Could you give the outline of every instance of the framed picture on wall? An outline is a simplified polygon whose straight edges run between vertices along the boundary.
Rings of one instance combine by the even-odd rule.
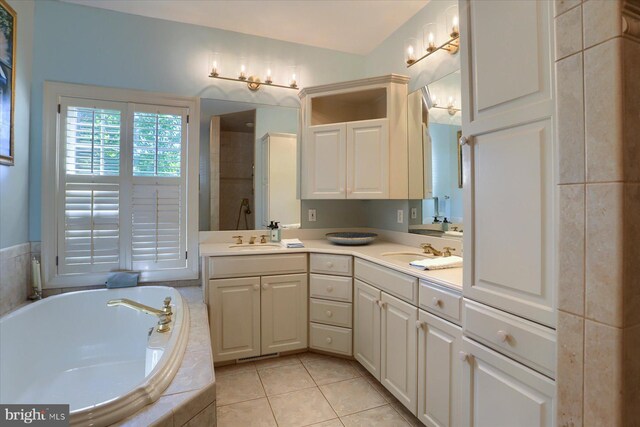
[[[9,165],[14,165],[14,117],[15,95],[15,81],[17,18],[17,14],[8,4],[5,0],[0,0],[0,164]]]

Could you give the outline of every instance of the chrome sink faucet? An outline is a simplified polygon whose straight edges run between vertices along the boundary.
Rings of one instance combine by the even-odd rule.
[[[170,331],[170,323],[172,318],[171,299],[170,297],[165,297],[162,309],[156,309],[129,299],[112,299],[107,302],[107,306],[111,307],[114,306],[122,306],[151,315],[155,316],[159,318],[157,330],[158,332],[163,333]]]

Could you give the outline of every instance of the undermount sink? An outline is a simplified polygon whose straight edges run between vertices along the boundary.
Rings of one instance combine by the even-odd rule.
[[[233,244],[229,246],[229,248],[236,249],[241,251],[246,250],[253,250],[268,249],[283,248],[279,243],[257,243],[255,244]]]
[[[431,255],[426,254],[419,252],[387,252],[380,255],[383,257],[388,258],[397,261],[402,262],[409,263],[413,261],[420,260],[427,258],[435,258]]]

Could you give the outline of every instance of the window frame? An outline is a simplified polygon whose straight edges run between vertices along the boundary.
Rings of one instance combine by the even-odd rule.
[[[60,156],[62,143],[59,132],[62,118],[59,112],[59,106],[63,98],[75,98],[116,103],[187,109],[187,137],[186,158],[181,160],[182,168],[181,175],[186,182],[186,249],[188,254],[185,267],[148,271],[141,271],[141,282],[149,282],[197,279],[199,270],[198,240],[199,156],[199,119],[200,101],[198,97],[185,97],[144,91],[45,81],[44,86],[43,119],[43,142],[41,206],[42,244],[41,254],[43,271],[43,288],[78,287],[103,284],[110,273],[81,273],[59,274],[56,259],[64,254],[58,253],[59,245],[58,230],[60,218],[60,211],[57,204],[60,198],[62,169]],[[121,150],[121,168],[123,164],[131,165],[130,149]],[[131,252],[130,247],[125,255],[130,262]],[[132,112],[126,119],[127,123],[133,117]],[[121,230],[132,225],[121,225]],[[129,139],[129,135],[124,133],[123,138]],[[130,207],[125,207],[124,211],[129,211]],[[125,176],[122,169],[121,176]]]

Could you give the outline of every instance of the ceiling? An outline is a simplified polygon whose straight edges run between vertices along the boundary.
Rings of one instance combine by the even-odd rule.
[[[250,110],[227,114],[220,116],[220,130],[230,132],[254,133],[255,117],[256,112],[254,108]],[[246,126],[249,122],[253,126]]]
[[[62,0],[62,1],[138,15],[198,25],[221,29],[361,55],[368,54],[397,29],[427,4],[429,0],[153,0]]]

